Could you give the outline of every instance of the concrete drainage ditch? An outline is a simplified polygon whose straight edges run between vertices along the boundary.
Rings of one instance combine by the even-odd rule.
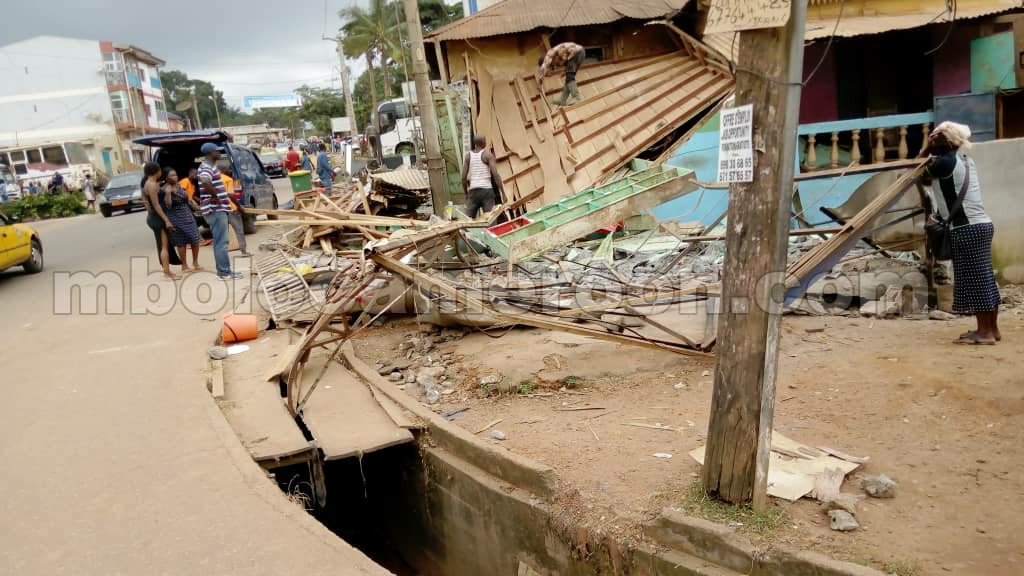
[[[363,382],[423,423],[414,433],[414,441],[355,457],[322,462],[314,441],[308,450],[283,460],[259,462],[275,477],[278,485],[325,526],[385,568],[399,575],[469,575],[492,574],[588,576],[602,574],[641,575],[880,576],[881,572],[814,554],[780,549],[761,551],[731,529],[668,510],[644,527],[645,543],[626,543],[573,524],[571,515],[560,509],[558,480],[553,469],[480,439],[424,407],[361,361],[348,346],[343,352],[344,362]],[[214,364],[211,388],[224,379],[220,365]],[[231,402],[221,401],[222,410],[227,416]],[[302,429],[308,440],[313,440],[308,430]],[[245,445],[254,450],[236,428]]]

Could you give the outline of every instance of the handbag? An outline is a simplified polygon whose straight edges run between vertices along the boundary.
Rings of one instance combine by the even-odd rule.
[[[926,242],[928,249],[937,260],[950,260],[952,256],[952,246],[951,223],[954,215],[961,209],[970,183],[971,173],[969,165],[965,163],[965,178],[957,198],[948,211],[948,218],[944,220],[938,213],[925,224]]]

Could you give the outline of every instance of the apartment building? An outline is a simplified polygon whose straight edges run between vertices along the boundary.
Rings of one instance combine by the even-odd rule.
[[[20,180],[41,179],[59,170],[74,178],[84,171],[102,171],[112,174],[143,162],[146,150],[131,143],[133,138],[150,133],[168,131],[169,127],[159,72],[162,60],[136,46],[94,40],[48,36],[37,37],[0,46],[0,163],[8,164]]]

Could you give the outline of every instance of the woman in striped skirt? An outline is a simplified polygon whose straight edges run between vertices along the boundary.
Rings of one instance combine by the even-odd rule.
[[[951,122],[943,122],[929,135],[928,152],[931,156],[927,171],[932,180],[932,204],[950,224],[954,281],[954,296],[953,309],[956,313],[976,316],[978,329],[961,334],[954,342],[958,344],[977,345],[991,345],[1002,339],[997,322],[1001,298],[994,274],[991,254],[994,226],[982,204],[980,183],[974,161],[964,153],[970,146],[970,129],[966,126]],[[953,214],[949,214],[949,206],[954,208],[966,178],[967,186],[962,202]]]

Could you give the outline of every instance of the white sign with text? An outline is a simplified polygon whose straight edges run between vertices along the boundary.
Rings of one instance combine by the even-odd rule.
[[[720,117],[720,138],[718,162],[718,181],[723,183],[744,182],[752,182],[753,176],[752,118],[753,114],[752,104],[722,110]]]

